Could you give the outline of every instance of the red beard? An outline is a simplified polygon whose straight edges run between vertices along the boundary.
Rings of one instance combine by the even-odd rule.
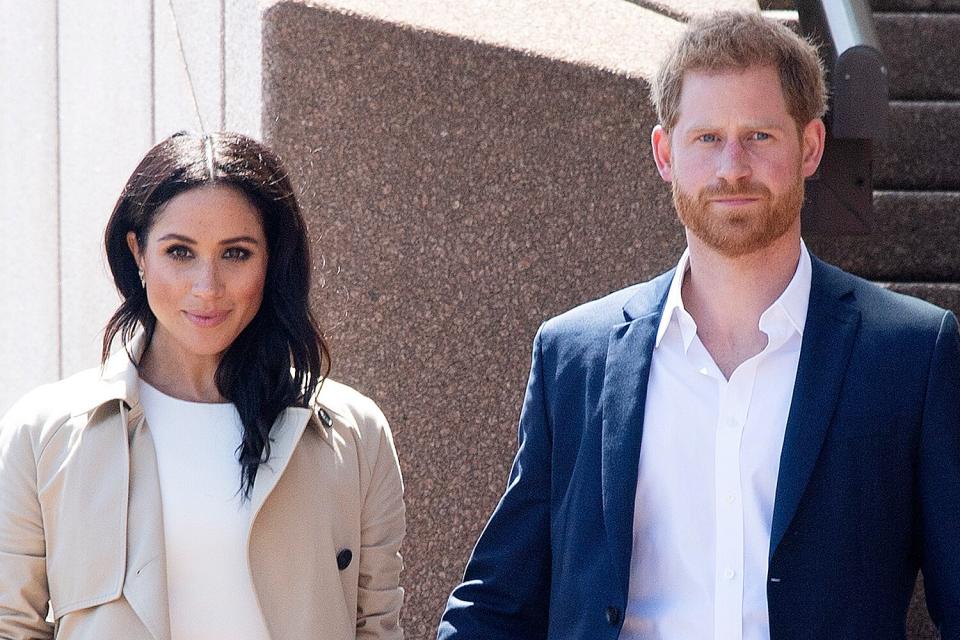
[[[731,185],[725,181],[704,188],[694,198],[682,190],[676,181],[672,182],[673,200],[680,220],[685,227],[703,242],[721,254],[731,258],[745,255],[766,247],[781,237],[791,228],[800,212],[804,197],[804,182],[798,171],[797,183],[786,192],[775,199],[767,187],[759,183],[739,182]],[[710,198],[739,196],[760,199],[755,202],[729,211],[710,211]]]

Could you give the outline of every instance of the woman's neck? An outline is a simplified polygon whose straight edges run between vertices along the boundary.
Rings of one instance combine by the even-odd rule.
[[[140,359],[138,369],[141,379],[163,393],[172,397],[193,402],[218,403],[225,401],[215,382],[215,376],[222,354],[210,355],[202,355],[186,352],[163,332],[158,329]]]

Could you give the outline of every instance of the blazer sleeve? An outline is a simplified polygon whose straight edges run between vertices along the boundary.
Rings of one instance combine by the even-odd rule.
[[[389,427],[381,411],[370,401],[371,408],[367,419],[373,422],[375,428],[370,430],[373,447],[370,456],[371,465],[370,482],[364,494],[361,515],[356,635],[357,640],[403,640],[399,619],[404,593],[399,584],[399,577],[403,566],[400,548],[405,532],[405,514],[402,479],[397,455]]]
[[[463,582],[452,591],[440,623],[437,640],[531,640],[545,638],[547,633],[551,563],[550,537],[551,433],[545,403],[541,328],[534,340],[531,369],[521,412],[518,434],[518,448],[510,473],[507,488],[481,535],[466,566]]]
[[[947,311],[943,317],[932,356],[923,413],[923,420],[917,469],[917,502],[920,506],[917,523],[919,555],[924,578],[928,610],[943,640],[960,640],[960,338],[956,317]]]
[[[43,523],[37,489],[37,473],[36,454],[29,421],[23,420],[22,401],[19,407],[14,407],[0,422],[0,637],[4,640],[37,640],[53,638],[53,626],[46,621],[49,597],[46,570],[45,543]]]

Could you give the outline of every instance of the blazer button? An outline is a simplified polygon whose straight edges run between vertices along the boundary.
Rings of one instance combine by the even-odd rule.
[[[621,621],[621,612],[619,608],[611,606],[607,608],[605,613],[607,622],[612,626],[617,626]]]
[[[352,560],[352,552],[348,549],[344,549],[337,553],[336,560],[338,569],[341,571],[345,570],[349,565]]]

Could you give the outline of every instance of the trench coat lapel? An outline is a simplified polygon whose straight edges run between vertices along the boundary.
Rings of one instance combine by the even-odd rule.
[[[298,407],[291,407],[284,410],[278,418],[270,432],[271,444],[269,460],[258,467],[256,478],[251,495],[251,529],[264,502],[273,490],[284,471],[295,448],[308,424],[315,420],[313,412],[309,409]]]
[[[118,485],[123,487],[124,497],[115,497],[116,508],[125,511],[125,561],[122,594],[155,640],[170,640],[170,630],[161,498],[155,448],[139,402],[137,370],[126,351],[121,350],[111,355],[104,367],[95,391],[81,408],[81,412],[90,412],[91,418],[85,437],[93,443],[92,434],[99,432],[113,434],[127,444],[118,451],[109,451],[101,446],[89,444],[86,448],[94,451],[95,468],[89,469],[89,475],[103,479],[106,486],[98,488],[98,492],[115,496]],[[125,478],[102,473],[102,465],[119,457],[125,461]],[[140,357],[144,345],[143,334],[138,334],[129,347],[134,360]],[[114,546],[101,540],[99,546]]]
[[[813,266],[810,298],[793,394],[781,453],[772,524],[769,557],[773,556],[796,512],[822,447],[843,383],[859,325],[860,315],[854,305],[850,286],[837,277],[841,272],[811,256]]]
[[[123,594],[140,619],[156,640],[170,640],[170,630],[161,498],[155,448],[140,407],[136,405],[126,418],[130,435],[130,482],[127,530],[127,564]]]
[[[603,519],[616,576],[623,593],[627,594],[632,540],[634,506],[648,378],[662,307],[674,271],[670,271],[640,288],[624,307],[626,322],[615,327],[609,336],[602,395],[602,445],[601,460]]]

